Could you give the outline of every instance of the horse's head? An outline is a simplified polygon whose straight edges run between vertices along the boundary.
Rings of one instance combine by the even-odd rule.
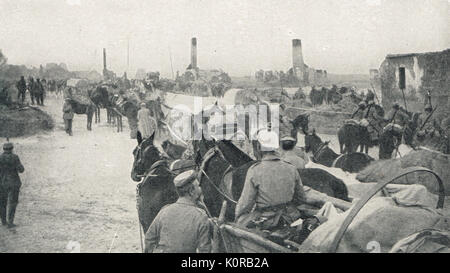
[[[307,114],[301,114],[298,116],[291,122],[295,130],[298,130],[300,127],[302,130],[303,134],[307,135],[307,133],[309,129],[309,113],[305,113]]]
[[[193,142],[194,158],[197,165],[200,165],[204,156],[211,148],[215,146],[215,141],[213,140],[207,140],[202,133],[202,137],[201,140],[194,140]]]
[[[152,137],[146,139],[138,146],[134,149],[133,153],[134,159],[133,166],[131,172],[131,178],[137,182],[141,181],[140,176],[144,175],[156,161],[163,159],[163,158],[158,149],[153,144],[153,134]]]
[[[315,152],[322,142],[321,138],[320,138],[316,133],[314,128],[311,134],[309,134],[305,135],[305,152],[309,152],[310,151]]]

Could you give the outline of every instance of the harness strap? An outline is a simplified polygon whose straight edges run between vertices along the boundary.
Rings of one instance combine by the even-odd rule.
[[[342,154],[338,156],[333,162],[331,167],[335,167],[338,160],[344,156],[346,154]]]
[[[319,148],[314,154],[313,152],[313,158],[316,162],[317,160],[319,155],[321,155],[321,153],[323,150],[326,145],[327,147],[327,143],[325,142],[323,142]]]

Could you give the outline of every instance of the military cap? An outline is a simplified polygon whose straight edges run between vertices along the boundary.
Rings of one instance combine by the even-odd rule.
[[[281,138],[282,143],[284,141],[291,141],[295,142],[296,141],[295,138],[294,138],[290,136],[285,136]]]
[[[363,101],[362,101],[357,105],[361,106],[359,107],[366,106],[366,103]]]
[[[261,130],[258,134],[258,135],[257,139],[261,146],[261,150],[264,151],[275,151],[279,146],[279,139],[278,135],[274,132],[273,131]]]
[[[6,150],[12,150],[14,148],[13,143],[9,142],[5,143],[4,142],[3,149]]]
[[[424,109],[425,110],[432,110],[432,107],[430,103],[427,103]]]
[[[393,108],[399,108],[400,106],[398,102],[396,102],[393,104]]]
[[[189,170],[177,175],[174,179],[174,185],[177,187],[182,187],[194,181],[197,177],[196,172],[193,170]]]
[[[146,103],[145,102],[141,102],[140,105],[142,107],[146,107]]]

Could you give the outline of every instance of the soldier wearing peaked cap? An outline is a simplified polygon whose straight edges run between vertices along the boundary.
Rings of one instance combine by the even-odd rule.
[[[199,207],[198,203],[202,203],[202,192],[197,179],[197,174],[193,169],[180,174],[175,177],[174,182],[179,198],[175,203],[163,207],[156,217],[145,235],[145,252],[162,253],[193,253],[198,252],[203,253],[207,253],[211,251],[211,247],[212,227],[205,211]]]
[[[278,135],[273,132],[263,130],[258,133],[258,148],[261,152],[262,157],[260,161],[249,168],[246,178],[242,194],[238,201],[235,212],[236,222],[240,225],[246,227],[256,227],[264,229],[275,229],[286,222],[294,221],[299,218],[300,214],[295,208],[295,205],[301,205],[306,198],[302,183],[297,168],[293,165],[280,159],[276,151],[279,145]]]
[[[18,173],[24,172],[24,168],[20,161],[19,157],[13,153],[13,144],[9,142],[3,145],[4,152],[0,156],[0,214],[2,225],[7,225],[9,229],[15,227],[14,222],[15,213],[19,195],[21,185],[21,181]]]
[[[305,163],[306,165],[305,159],[297,155],[294,151],[295,145],[296,145],[296,141],[293,137],[287,136],[282,138],[281,139],[282,156],[281,158],[285,161],[293,165],[300,171],[300,170],[305,168]]]

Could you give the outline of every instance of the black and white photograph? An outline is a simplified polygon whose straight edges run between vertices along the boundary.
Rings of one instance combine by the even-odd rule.
[[[303,254],[308,253],[450,253],[450,26],[450,0],[71,0],[0,0],[0,255],[10,253],[144,253],[184,253],[172,258],[172,264],[177,270],[274,269],[273,253]]]

